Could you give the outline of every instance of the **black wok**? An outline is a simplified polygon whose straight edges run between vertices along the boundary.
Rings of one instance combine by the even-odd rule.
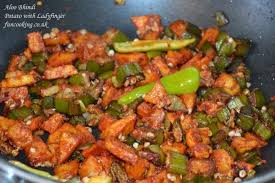
[[[84,28],[97,33],[103,33],[108,27],[112,26],[117,27],[134,38],[135,36],[135,30],[129,21],[130,16],[154,13],[161,15],[163,24],[167,24],[172,21],[181,18],[203,27],[214,25],[214,20],[213,15],[216,11],[220,10],[224,11],[229,18],[231,23],[223,28],[235,37],[250,38],[253,42],[253,47],[247,60],[247,64],[253,73],[252,78],[252,86],[261,88],[268,97],[275,95],[275,19],[275,0],[171,0],[127,0],[125,6],[116,6],[112,0],[45,0],[43,6],[34,10],[16,10],[11,12],[16,13],[28,12],[37,13],[62,13],[66,14],[65,18],[58,21],[54,20],[48,21],[50,28],[55,27],[62,29],[72,29],[74,30]],[[6,5],[12,4],[15,5],[24,4],[33,5],[35,1],[4,0],[0,2],[1,23],[0,38],[0,74],[2,78],[10,55],[14,53],[20,53],[26,44],[25,38],[27,32],[35,31],[50,32],[49,28],[7,28],[3,28],[6,21],[14,21],[20,22],[24,21],[35,22],[42,22],[45,20],[31,19],[10,19],[4,18],[5,14],[12,11],[4,10]],[[267,147],[262,150],[263,158],[269,162],[257,169],[257,176],[249,182],[258,182],[275,181],[275,142],[275,138],[273,138]],[[15,167],[8,163],[9,157],[0,156],[0,168],[4,173],[0,172],[0,182],[19,182],[19,178],[13,178],[13,175],[35,182],[52,182],[41,177],[37,176]],[[25,163],[25,157],[22,156],[18,158]],[[1,175],[5,175],[10,178],[4,179]]]

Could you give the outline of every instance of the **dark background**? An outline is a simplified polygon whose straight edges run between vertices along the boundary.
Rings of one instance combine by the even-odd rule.
[[[230,23],[222,29],[227,31],[234,37],[250,38],[253,42],[253,47],[247,60],[247,64],[252,71],[252,87],[260,87],[268,97],[275,95],[275,0],[127,0],[124,6],[115,6],[113,0],[46,0],[42,7],[24,12],[49,13],[66,13],[65,18],[59,21],[49,21],[50,28],[57,27],[61,29],[70,29],[75,30],[84,28],[97,33],[103,33],[108,27],[113,26],[120,29],[135,38],[135,30],[130,21],[130,16],[154,13],[161,15],[163,24],[167,24],[172,21],[178,19],[182,19],[187,20],[202,27],[213,26],[215,23],[213,16],[215,12],[220,10],[225,12],[230,21]],[[3,18],[5,13],[12,12],[4,10],[5,5],[10,4],[16,5],[20,4],[24,4],[32,5],[35,1],[4,0],[0,2],[0,18],[0,70],[2,77],[11,54],[22,52],[26,42],[26,36],[27,32],[34,31],[50,32],[50,29],[35,29],[11,28],[3,29],[5,21],[31,21],[30,19],[12,20]],[[268,174],[272,169],[275,170],[275,141],[273,137],[270,145],[263,150],[263,156],[269,162],[258,170],[259,173],[257,177],[262,178],[253,180],[256,182],[261,182],[274,176],[275,173]],[[33,19],[33,21],[39,22],[41,20]],[[17,12],[22,14],[22,11]]]

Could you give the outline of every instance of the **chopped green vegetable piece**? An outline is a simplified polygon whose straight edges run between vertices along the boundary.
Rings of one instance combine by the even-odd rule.
[[[31,107],[34,114],[37,115],[41,114],[41,106],[38,104],[32,104],[32,106]]]
[[[43,53],[35,53],[33,54],[32,55],[32,62],[35,63],[33,64],[37,66],[42,62],[44,62],[47,58],[45,54]]]
[[[163,130],[158,130],[156,136],[156,144],[160,145],[163,144],[164,138],[164,134]]]
[[[241,57],[246,57],[248,54],[251,44],[249,40],[243,39],[239,39],[241,40],[237,40],[237,44],[236,48],[235,55]]]
[[[86,121],[86,119],[82,116],[72,116],[71,120],[70,118],[70,123],[72,123],[74,125],[80,124],[85,125]]]
[[[23,106],[23,107],[12,109],[14,110],[9,111],[8,116],[9,118],[14,119],[19,119],[23,120],[24,119],[32,114],[32,110],[31,109],[26,107],[27,106]]]
[[[169,160],[167,161],[169,162],[168,167],[168,171],[172,173],[185,175],[187,172],[187,164],[188,160],[186,156],[176,152],[170,152],[170,156],[168,156]]]
[[[71,115],[80,115],[82,112],[80,108],[80,107],[79,103],[78,103],[74,101],[69,101],[68,108],[68,114]]]
[[[42,107],[45,109],[54,108],[54,98],[50,96],[46,96],[45,98],[44,96],[42,103]]]
[[[38,82],[37,81],[37,85],[36,83],[37,87],[42,88],[47,88],[51,86],[52,84],[50,81],[46,80],[42,80]]]
[[[234,157],[232,158],[235,159],[237,158],[237,152],[225,141],[220,144],[219,145],[220,148],[225,150],[232,156],[230,157]]]
[[[269,128],[259,121],[256,121],[254,126],[253,128],[253,132],[257,134],[259,136],[264,140],[267,140],[271,138],[272,134],[271,130]]]
[[[218,71],[220,73],[224,71],[230,64],[231,62],[228,58],[224,56],[219,56],[221,57],[216,57],[214,63],[214,64],[216,71]]]
[[[54,100],[55,108],[57,112],[66,113],[66,115],[69,111],[69,101],[67,99],[59,98],[55,98]]]
[[[249,101],[248,97],[244,94],[241,94],[239,97],[240,101],[244,104],[242,105],[248,106],[249,105]]]
[[[241,89],[245,89],[246,87],[246,83],[247,83],[245,78],[241,77],[237,77],[236,79]]]
[[[41,74],[43,74],[46,68],[46,63],[44,62],[43,62],[39,63],[39,65],[37,67],[37,71]]]
[[[186,30],[187,32],[196,36],[199,37],[201,36],[201,29],[197,26],[189,22],[187,24]]]
[[[222,44],[220,50],[218,51],[218,55],[221,56],[228,56],[232,55],[232,54],[235,50],[236,45],[235,41],[231,38],[228,38],[232,41],[225,42]]]
[[[195,38],[190,38],[192,39],[176,40],[143,40],[128,42],[119,43],[115,43],[113,44],[114,48],[117,52],[125,53],[134,52],[140,52],[155,51],[160,50],[158,51],[173,50],[180,49],[189,45],[195,42]]]
[[[146,53],[148,58],[151,59],[158,56],[161,56],[162,52],[160,51],[149,51]]]
[[[214,135],[212,136],[211,140],[214,144],[218,144],[222,142],[226,139],[227,135],[227,133],[223,130],[218,130],[218,132]]]
[[[204,54],[206,54],[211,50],[214,48],[212,46],[207,40],[202,46],[200,49]]]
[[[105,80],[112,77],[113,71],[109,71],[105,72],[101,74],[98,76],[100,80]]]
[[[185,109],[185,107],[182,101],[178,96],[174,95],[168,95],[168,98],[170,102],[169,106],[167,108],[168,110],[173,111],[181,111]]]
[[[142,73],[142,69],[140,67],[138,63],[128,63],[130,64],[125,64],[121,66],[119,66],[117,70],[116,77],[114,77],[113,76],[112,81],[114,85],[114,86],[119,87],[121,87],[124,83],[127,77],[129,76],[136,75]]]
[[[101,74],[105,72],[112,71],[114,70],[115,65],[113,61],[111,62],[105,63],[99,67],[98,71],[95,73],[100,74]]]
[[[129,39],[123,32],[119,31],[117,31],[117,32],[113,38],[112,39],[112,43],[123,42],[129,41]]]
[[[78,99],[82,101],[85,106],[87,106],[91,104],[93,104],[97,101],[90,95],[88,94],[84,95],[83,95],[78,98]]]
[[[165,27],[164,32],[164,33],[167,37],[172,38],[174,37],[174,33],[173,32],[169,27]]]
[[[224,13],[220,11],[217,11],[215,14],[215,16],[216,24],[221,27],[222,26],[223,26],[229,23],[229,21],[226,17]]]
[[[84,85],[85,83],[83,76],[81,74],[77,74],[75,75],[74,75],[69,78],[69,83],[73,85]]]
[[[230,116],[230,110],[226,107],[222,108],[217,114],[217,118],[221,121],[219,122],[224,122],[226,125],[228,120],[229,120]]]
[[[22,70],[27,72],[32,70],[35,66],[33,63],[33,62],[30,61],[25,64],[24,65],[22,69],[24,69]]]
[[[228,102],[227,106],[231,111],[231,109],[235,109],[235,110],[239,111],[244,105],[241,101],[239,97],[235,97],[233,98]]]
[[[134,144],[135,140],[132,136],[127,136],[126,140],[126,144],[130,146],[132,146]]]
[[[166,158],[164,153],[162,149],[161,149],[159,145],[152,144],[154,145],[150,145],[148,148],[150,151],[159,155],[161,163],[164,164],[165,162],[165,158]]]
[[[229,37],[227,33],[225,32],[220,32],[218,38],[217,37],[216,48],[218,52],[221,48],[223,44],[228,38]]]
[[[112,101],[110,105],[109,103],[108,109],[107,107],[106,112],[115,117],[117,117],[121,115],[122,113],[122,106],[120,104],[119,105],[117,101]]]
[[[208,123],[208,127],[211,131],[213,136],[214,135],[217,134],[219,130],[216,120],[212,120],[212,121],[209,125]]]
[[[32,168],[26,165],[21,162],[14,160],[10,160],[9,162],[14,165],[18,167],[31,173],[35,174],[39,176],[45,177],[53,180],[59,180],[58,177],[50,175],[48,172]]]
[[[254,165],[260,165],[262,164],[262,160],[261,160],[259,152],[255,151],[248,151],[250,152],[245,152],[245,153],[240,155],[239,159],[248,163],[250,163]]]
[[[265,99],[263,92],[259,89],[256,89],[252,91],[250,96],[250,100],[253,106],[259,108],[260,108],[265,105],[266,102]]]
[[[252,116],[244,115],[246,114],[239,113],[238,116],[239,119],[236,122],[237,124],[242,130],[247,131],[251,130],[254,125],[254,120]]]
[[[189,67],[164,77],[160,79],[161,84],[163,85],[165,89],[168,94],[182,94],[195,92],[198,89],[200,81],[200,77],[199,72],[196,68],[192,67]],[[150,91],[151,91],[154,86],[154,82],[149,84],[135,88],[135,89],[125,94],[121,97],[119,98],[118,103],[121,104],[128,104],[132,102],[138,98],[141,97]]]
[[[54,85],[49,87],[45,89],[44,88],[43,95],[44,96],[51,96],[59,92],[60,89],[58,85]]]
[[[201,112],[196,112],[194,115],[194,117],[198,123],[200,127],[207,127],[209,124],[209,119],[207,115],[205,113]]]
[[[90,62],[89,60],[86,67],[87,71],[92,72],[93,72],[97,73],[100,67],[100,65],[94,61],[90,60]]]

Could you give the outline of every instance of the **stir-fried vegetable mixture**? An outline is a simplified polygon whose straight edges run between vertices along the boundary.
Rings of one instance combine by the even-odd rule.
[[[24,152],[28,160],[28,164],[12,161],[15,165],[42,176],[61,181],[91,183],[124,183],[128,182],[145,183],[180,182],[209,182],[225,183],[236,182],[253,177],[255,173],[254,168],[266,162],[262,160],[259,151],[273,135],[275,130],[275,97],[269,103],[260,89],[250,89],[250,70],[243,64],[251,45],[248,40],[235,38],[215,27],[201,29],[192,23],[182,20],[177,20],[165,27],[161,24],[161,19],[159,15],[132,16],[132,21],[137,30],[138,39],[132,41],[120,30],[113,28],[101,35],[82,30],[76,32],[53,29],[51,33],[47,33],[42,36],[38,31],[27,34],[28,46],[21,54],[12,56],[4,79],[0,83],[0,98],[4,106],[0,122],[0,152],[6,155],[17,156]],[[34,168],[49,167],[53,169],[54,175]]]

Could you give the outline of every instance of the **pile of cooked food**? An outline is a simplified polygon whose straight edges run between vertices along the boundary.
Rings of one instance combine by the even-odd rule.
[[[136,28],[138,37],[132,41],[120,30],[111,28],[102,35],[95,34],[84,29],[79,31],[61,31],[55,27],[50,33],[31,32],[27,35],[28,47],[20,54],[12,55],[4,78],[0,83],[0,99],[3,104],[2,116],[0,116],[0,152],[6,156],[14,157],[11,163],[36,174],[60,181],[91,183],[125,183],[129,182],[144,183],[182,182],[193,183],[224,183],[239,182],[255,176],[255,167],[267,162],[260,157],[260,150],[275,133],[275,96],[268,100],[258,88],[250,89],[250,81],[251,71],[244,65],[244,60],[248,54],[251,43],[245,39],[235,38],[215,27],[201,29],[197,26],[184,20],[176,20],[168,26],[162,26],[160,15],[131,16],[132,22]],[[19,156],[26,156],[26,162],[20,162],[15,159]],[[40,170],[40,167],[49,167],[48,171]]]

